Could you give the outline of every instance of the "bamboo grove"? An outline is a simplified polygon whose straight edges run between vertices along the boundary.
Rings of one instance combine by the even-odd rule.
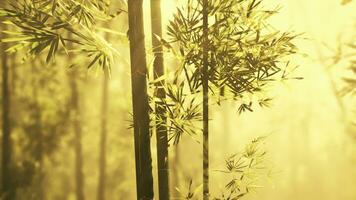
[[[269,175],[266,159],[267,152],[264,148],[265,137],[254,138],[244,149],[222,160],[224,166],[216,171],[225,177],[224,190],[217,194],[210,189],[219,184],[212,181],[210,176],[213,170],[211,166],[210,139],[214,132],[210,127],[214,119],[209,111],[214,107],[229,102],[235,104],[236,116],[262,108],[270,107],[273,97],[269,92],[279,84],[303,79],[292,74],[298,65],[292,61],[300,53],[295,41],[302,38],[300,33],[276,29],[269,19],[277,15],[280,7],[270,8],[268,0],[185,0],[178,3],[166,27],[162,22],[164,11],[161,7],[163,0],[150,0],[150,31],[145,30],[144,0],[111,1],[107,0],[9,0],[0,2],[2,74],[2,200],[27,199],[46,200],[44,180],[46,174],[42,167],[47,157],[53,156],[63,132],[73,133],[74,170],[75,200],[91,199],[85,194],[86,180],[83,169],[86,164],[83,148],[86,144],[82,142],[87,130],[82,124],[86,115],[81,102],[86,98],[81,89],[90,83],[82,75],[94,69],[102,79],[99,110],[99,156],[97,192],[96,200],[127,199],[121,196],[105,195],[108,182],[107,169],[110,161],[107,157],[109,119],[120,125],[122,119],[111,119],[108,113],[112,108],[108,101],[111,97],[109,86],[112,77],[119,76],[117,62],[126,59],[123,50],[128,43],[129,53],[129,77],[131,85],[124,85],[119,90],[132,95],[128,101],[131,106],[129,126],[125,131],[133,135],[134,156],[129,155],[135,164],[135,182],[136,200],[178,199],[171,189],[177,187],[172,181],[172,171],[174,166],[169,163],[171,149],[179,146],[183,137],[197,141],[201,147],[201,152],[191,152],[202,155],[201,178],[189,181],[187,191],[180,194],[180,199],[192,199],[239,200],[250,194],[260,180]],[[27,79],[21,84],[31,94],[16,93],[16,100],[27,94],[32,97],[32,101],[22,100],[23,108],[12,107],[10,83],[10,72],[16,63],[15,59],[28,64]],[[15,163],[11,128],[22,125],[32,141],[21,144],[30,160],[22,170],[12,170]],[[36,171],[37,188],[29,191],[32,197],[21,197],[25,192],[20,190],[22,181],[13,178]],[[26,117],[32,120],[15,122],[10,115],[19,111],[15,109],[32,109],[36,111]],[[54,76],[61,73],[60,68],[64,68],[68,86],[63,84],[54,91],[50,86],[59,82]],[[355,81],[353,77],[346,77],[345,93],[354,93]],[[40,96],[50,96],[56,93],[63,93],[61,97],[50,102],[43,100]],[[124,21],[119,30],[113,30],[111,24]],[[67,60],[65,66],[57,62],[61,59]],[[147,45],[145,38],[150,37],[152,44]],[[50,113],[42,112],[43,107],[48,107]],[[165,61],[173,58],[174,66]],[[153,163],[153,157],[157,157],[157,164]],[[201,185],[194,188],[193,181]],[[156,184],[159,192],[154,193]],[[43,122],[44,118],[49,119],[48,123]],[[156,146],[151,145],[154,138]],[[116,137],[128,137],[124,134]],[[124,180],[117,180],[116,185]],[[240,130],[236,127],[237,136]]]

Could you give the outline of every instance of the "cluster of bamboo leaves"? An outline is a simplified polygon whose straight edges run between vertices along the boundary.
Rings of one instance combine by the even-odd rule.
[[[244,151],[238,154],[234,154],[225,161],[225,170],[219,170],[231,179],[225,186],[226,191],[222,193],[220,197],[213,198],[216,200],[236,200],[240,199],[255,189],[260,187],[262,187],[258,185],[262,177],[263,177],[269,174],[268,168],[266,166],[266,152],[262,145],[265,138],[261,137],[253,140],[245,147]]]
[[[69,51],[80,53],[84,52],[89,57],[88,68],[98,63],[105,69],[110,69],[115,51],[100,35],[93,31],[96,27],[96,21],[108,21],[116,15],[109,15],[109,2],[105,0],[24,0],[20,1],[9,1],[5,8],[0,8],[0,16],[6,19],[2,22],[17,28],[15,31],[3,31],[9,36],[1,41],[13,44],[7,51],[12,53],[22,49],[26,49],[27,56],[34,55],[38,55],[44,52],[47,53],[46,61],[49,62],[54,59],[57,53],[64,53],[68,54]],[[72,49],[68,49],[68,43],[75,45]]]
[[[156,118],[156,121],[151,119],[151,122],[159,123],[166,127],[168,135],[168,142],[174,145],[178,144],[183,135],[185,134],[190,136],[198,142],[198,140],[194,137],[202,130],[197,123],[202,120],[201,107],[201,103],[196,95],[189,95],[184,92],[184,88],[185,82],[177,82],[171,81],[166,75],[164,79],[169,81],[163,86],[165,93],[165,98],[160,98],[153,94],[156,88],[153,85],[157,80],[150,81],[149,96],[155,97],[155,101],[151,101],[151,108],[155,107],[152,105],[160,106],[167,112],[163,115],[156,115],[155,110],[151,109],[151,118]]]
[[[225,164],[223,168],[215,171],[224,176],[228,181],[225,185],[220,195],[215,196],[213,199],[216,200],[237,200],[241,199],[253,191],[257,188],[262,187],[258,185],[264,181],[261,179],[268,178],[269,170],[267,166],[267,155],[264,149],[264,145],[265,137],[260,137],[253,140],[248,144],[245,147],[242,151],[235,154],[229,157],[225,160]],[[177,188],[178,192],[181,193],[181,199],[189,200],[198,199],[199,193],[201,186],[194,188],[192,179],[190,180],[187,191],[183,192]]]
[[[209,75],[210,89],[214,95],[228,99],[233,99],[238,100],[258,93],[262,93],[267,84],[277,80],[286,79],[289,74],[288,69],[288,57],[297,52],[297,48],[294,43],[297,35],[290,32],[281,32],[276,30],[268,23],[268,19],[278,11],[278,8],[270,10],[262,8],[262,0],[240,0],[236,1],[222,0],[213,0],[209,2],[209,47],[208,51],[209,59]],[[189,89],[191,93],[196,93],[200,91],[202,84],[202,63],[203,52],[202,48],[203,43],[202,10],[202,4],[201,0],[196,1],[188,0],[185,6],[177,9],[173,19],[168,27],[168,47],[173,49],[174,54],[181,59],[182,65],[177,71],[178,76],[184,76],[184,80],[188,83]],[[252,111],[252,107],[255,102],[249,100],[241,104],[239,110],[241,112],[248,110]],[[257,104],[264,106],[268,105],[270,98],[262,97],[257,100]]]

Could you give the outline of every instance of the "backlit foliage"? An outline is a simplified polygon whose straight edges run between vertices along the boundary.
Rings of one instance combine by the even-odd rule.
[[[113,55],[116,51],[105,40],[102,36],[93,31],[98,22],[104,23],[116,15],[108,14],[108,2],[103,0],[99,1],[84,0],[86,1],[70,0],[26,0],[22,1],[13,1],[4,8],[0,8],[0,16],[6,19],[5,23],[17,27],[16,31],[5,31],[8,37],[0,41],[14,43],[8,50],[10,52],[15,52],[21,49],[26,49],[28,55],[38,55],[43,52],[47,53],[46,61],[49,62],[54,58],[56,54],[60,52],[68,54],[69,51],[78,53],[83,52],[91,59],[87,67],[89,68],[98,62],[103,69],[109,69],[113,60]],[[74,49],[68,47],[68,43],[75,45]]]
[[[236,200],[241,199],[258,188],[263,187],[262,183],[267,179],[270,173],[270,169],[267,167],[267,163],[266,159],[267,155],[264,148],[264,144],[265,138],[260,137],[253,140],[245,146],[243,150],[229,157],[225,161],[225,165],[220,169],[214,171],[224,177],[224,180],[229,180],[224,184],[224,188],[221,190],[221,194],[211,195],[211,198],[215,200]],[[179,199],[190,200],[198,200],[201,186],[193,187],[193,182],[191,179],[186,190],[177,189],[181,196]],[[221,183],[214,183],[215,187]]]
[[[268,19],[272,16],[277,13],[277,9],[269,10],[262,8],[263,1],[249,0],[230,1],[228,0],[214,0],[209,2],[209,60],[209,74],[210,88],[213,94],[225,96],[229,95],[235,98],[241,98],[249,94],[253,94],[262,91],[267,83],[280,79],[287,79],[288,72],[286,72],[289,62],[290,56],[297,52],[297,48],[294,43],[294,41],[297,35],[290,32],[281,32],[276,30],[268,23]],[[202,25],[202,10],[201,1],[194,1],[188,0],[186,5],[182,8],[178,8],[168,28],[169,42],[180,59],[183,63],[177,73],[184,75],[185,79],[189,84],[189,88],[192,93],[198,92],[202,84],[201,77],[202,60],[203,53],[201,48],[203,41],[202,36],[203,32]]]

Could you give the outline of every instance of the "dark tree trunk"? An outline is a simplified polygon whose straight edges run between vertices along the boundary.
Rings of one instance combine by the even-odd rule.
[[[157,116],[156,127],[157,154],[158,179],[159,193],[159,199],[164,200],[169,200],[169,187],[168,146],[167,130],[165,124],[166,124],[165,109],[162,105],[161,100],[157,100],[155,103],[155,107]],[[154,78],[156,79],[164,75],[163,49],[157,36],[162,38],[162,29],[161,8],[160,4],[162,0],[151,0],[151,18],[152,40],[153,51],[155,59],[153,64],[154,68]],[[164,99],[166,95],[163,87],[164,85],[164,80],[163,80],[156,83],[156,87],[155,96],[159,99]]]
[[[209,89],[208,85],[209,81],[208,72],[208,38],[208,0],[203,0],[203,56],[203,63],[202,76],[203,98],[203,200],[209,200]]]
[[[143,0],[128,0],[129,35],[130,45],[131,74],[132,94],[133,116],[134,137],[135,145],[136,174],[137,194],[137,199],[141,200],[144,199],[153,199],[154,194],[153,189],[152,162],[150,144],[149,109],[147,90],[147,82],[146,78],[147,74],[147,69],[144,37],[143,14],[143,10],[142,6]]]
[[[8,57],[5,51],[7,47],[6,48],[6,44],[2,43],[1,46],[1,54],[2,76],[2,134],[3,132],[2,141],[2,195],[4,195],[4,200],[15,200],[15,189],[12,180],[14,180],[13,174],[11,171],[11,166],[12,162],[11,158],[12,154],[11,140],[10,109],[10,102],[9,79],[9,74]]]
[[[44,142],[42,126],[42,113],[41,106],[39,102],[39,98],[38,89],[40,86],[38,79],[38,75],[39,73],[37,64],[34,59],[31,63],[32,70],[31,75],[32,73],[32,94],[33,98],[32,111],[32,115],[35,125],[34,123],[33,129],[34,132],[37,137],[37,145],[34,150],[35,152],[35,158],[38,163],[39,163],[39,167],[37,172],[39,177],[38,181],[38,191],[37,196],[38,200],[43,200],[44,198],[44,184],[43,186],[44,173],[43,168],[44,168],[43,164],[44,150],[43,148]]]
[[[106,170],[106,157],[107,125],[107,121],[108,101],[108,82],[109,84],[107,71],[106,70],[104,76],[103,81],[102,96],[101,125],[101,129],[100,148],[99,146],[100,151],[99,166],[99,180],[98,185],[97,200],[106,200],[105,196]]]
[[[85,200],[84,191],[84,177],[82,169],[83,168],[82,147],[82,141],[81,143],[82,138],[81,121],[81,116],[79,102],[79,95],[78,86],[75,73],[77,72],[74,71],[70,72],[70,80],[72,108],[73,111],[72,116],[73,129],[74,133],[74,137],[75,163],[75,170],[76,192],[76,199],[79,200]]]

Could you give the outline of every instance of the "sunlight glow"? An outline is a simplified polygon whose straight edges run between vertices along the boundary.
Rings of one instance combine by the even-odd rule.
[[[177,6],[178,5],[176,0],[165,0],[167,1],[162,1],[161,3],[162,13],[162,17],[163,21],[167,21],[172,18],[174,13]]]

